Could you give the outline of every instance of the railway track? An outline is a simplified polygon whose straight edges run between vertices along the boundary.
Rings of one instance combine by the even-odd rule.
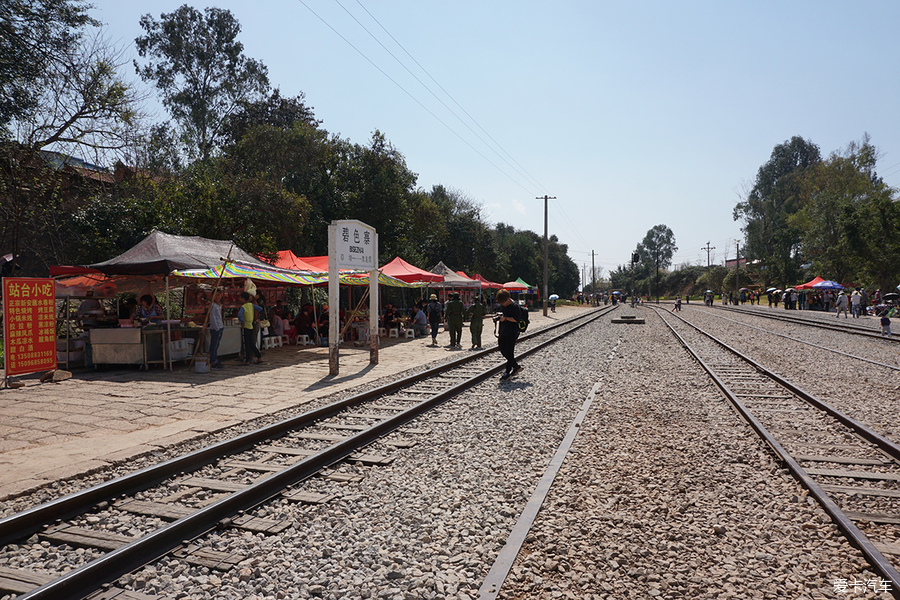
[[[900,367],[896,364],[889,364],[871,359],[863,356],[854,355],[840,350],[823,346],[818,343],[808,341],[781,333],[752,325],[744,322],[729,318],[715,312],[709,313],[716,317],[732,323],[759,331],[794,342],[810,346],[849,358],[892,370],[896,371],[900,371]],[[877,339],[888,341],[894,341],[894,338],[888,338],[877,335]],[[753,316],[758,316],[751,313],[743,313]],[[825,329],[832,329],[829,326]]]
[[[228,571],[246,557],[220,553],[195,540],[212,529],[237,528],[257,534],[277,535],[292,524],[253,516],[249,511],[274,498],[307,503],[328,502],[328,495],[303,486],[317,476],[337,481],[353,480],[353,470],[335,466],[350,463],[370,465],[388,464],[394,451],[415,446],[415,437],[428,431],[409,424],[452,397],[500,371],[504,366],[494,347],[373,390],[110,481],[0,520],[0,544],[14,544],[37,534],[39,541],[57,546],[60,552],[82,548],[83,565],[59,576],[0,567],[0,590],[23,595],[20,599],[80,600],[84,598],[136,600],[150,596],[113,587],[115,579],[168,554],[192,564]],[[604,309],[522,336],[516,353],[524,358],[611,311]],[[104,530],[104,523],[128,520],[134,536]]]
[[[809,492],[852,543],[863,552],[873,569],[881,578],[879,592],[887,591],[900,598],[900,547],[895,543],[900,525],[900,446],[776,374],[679,316],[656,309],[657,313],[681,343],[709,375],[741,416],[770,448],[779,460]]]
[[[900,336],[888,338],[881,336],[876,316],[870,318],[871,326],[859,324],[860,319],[838,319],[832,316],[830,320],[835,323],[829,323],[822,319],[813,317],[809,318],[787,313],[810,313],[824,316],[830,314],[816,311],[758,310],[719,305],[714,304],[713,307],[716,311],[731,312],[794,324],[798,324],[812,327],[885,340],[891,343],[900,343]]]

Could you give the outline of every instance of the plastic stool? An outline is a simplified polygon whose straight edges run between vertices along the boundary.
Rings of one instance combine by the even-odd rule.
[[[281,346],[286,345],[290,345],[290,337],[287,335],[283,335],[281,336],[280,337],[280,341],[279,345]]]
[[[391,329],[389,334],[389,338],[399,338],[399,330],[397,329]]]
[[[412,329],[407,329],[405,332],[405,338],[408,339],[414,339],[415,337],[415,331]]]
[[[262,338],[262,343],[263,349],[270,349],[274,347],[274,338],[270,336],[267,336]]]
[[[308,345],[311,343],[308,335],[298,335],[297,338],[297,344],[300,345]]]
[[[380,336],[384,336],[387,335],[387,332],[386,328],[382,327],[379,327],[378,331],[378,335]]]

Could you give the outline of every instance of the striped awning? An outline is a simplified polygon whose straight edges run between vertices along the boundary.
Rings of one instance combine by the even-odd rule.
[[[312,286],[327,285],[329,279],[327,274],[316,274],[307,272],[273,268],[269,269],[238,263],[231,262],[207,270],[177,270],[172,273],[176,276],[196,279],[247,278],[262,281],[281,283],[288,285],[305,285]],[[340,273],[339,278],[340,285],[369,285],[369,277],[367,273]],[[407,283],[384,274],[379,271],[378,283],[382,285],[410,288],[423,287],[427,284]]]

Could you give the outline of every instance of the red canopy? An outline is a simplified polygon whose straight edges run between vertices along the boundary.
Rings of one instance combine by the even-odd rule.
[[[823,278],[817,276],[817,277],[810,281],[800,285],[794,286],[794,289],[810,289],[816,284],[820,282],[825,281]]]
[[[409,283],[416,282],[444,282],[444,276],[429,272],[419,268],[405,261],[398,256],[390,262],[382,267],[382,273]]]
[[[319,273],[328,271],[327,257],[323,257],[327,260],[324,269],[318,267],[297,256],[291,250],[285,250],[277,252],[277,259],[272,263],[276,268],[295,270],[310,271]]]
[[[329,271],[329,263],[328,256],[326,255],[324,256],[316,256],[300,257],[300,260],[315,267],[316,271],[325,272]]]
[[[491,282],[487,280],[479,274],[475,274],[472,278],[481,282],[483,288],[486,287],[492,289],[500,289],[504,286],[497,283]]]

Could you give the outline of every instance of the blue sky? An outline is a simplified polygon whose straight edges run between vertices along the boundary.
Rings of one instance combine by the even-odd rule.
[[[595,262],[607,272],[628,261],[630,253],[651,227],[663,223],[673,230],[678,248],[674,263],[707,264],[706,242],[712,243],[714,264],[732,256],[741,231],[731,212],[775,147],[796,134],[818,144],[824,157],[868,133],[882,154],[878,170],[889,184],[900,188],[900,118],[897,105],[900,55],[900,3],[895,1],[617,2],[457,1],[263,0],[192,5],[201,10],[209,5],[230,10],[241,24],[245,54],[267,65],[271,82],[287,97],[303,92],[325,129],[362,145],[379,129],[403,155],[424,190],[441,183],[483,205],[486,218],[543,234],[543,195],[557,196],[550,204],[549,233],[557,235],[579,267]],[[184,2],[161,0],[150,3],[95,0],[92,15],[107,24],[107,36],[135,58],[140,15],[170,13]],[[366,30],[407,66],[402,67]]]

